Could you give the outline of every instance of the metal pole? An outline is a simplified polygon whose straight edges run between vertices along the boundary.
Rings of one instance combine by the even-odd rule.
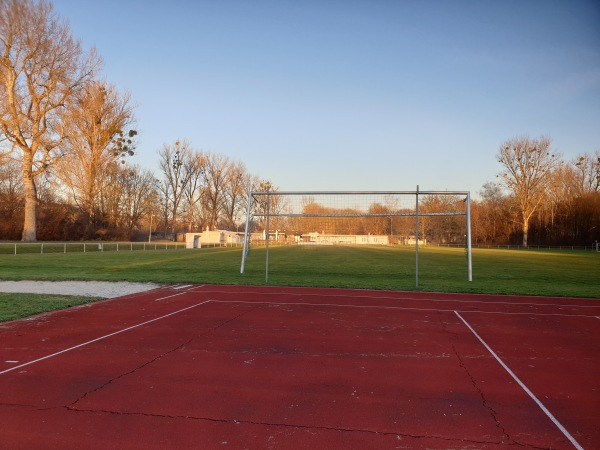
[[[265,281],[268,285],[268,280],[269,258],[269,243],[270,221],[270,198],[269,189],[267,189],[267,214],[265,243],[266,247],[266,266]]]
[[[472,280],[472,257],[471,234],[471,225],[470,202],[470,192],[468,192],[466,200],[467,204],[466,206],[467,216],[467,247],[468,269],[468,281],[471,282]]]
[[[148,241],[149,243],[151,242],[152,226],[152,220],[153,216],[151,213],[150,218],[150,225]]]
[[[251,207],[251,203],[252,193],[249,189],[248,195],[248,199],[246,217],[246,223],[244,235],[243,252],[240,273],[244,275],[245,261],[246,257],[248,248],[248,236],[250,219],[251,211],[250,212]]]
[[[419,217],[418,213],[419,201],[419,187],[417,184],[416,193],[416,205],[415,209],[416,225],[415,239],[416,243],[416,251],[415,255],[416,261],[416,286],[418,289],[419,283],[419,252],[418,254],[419,248]]]

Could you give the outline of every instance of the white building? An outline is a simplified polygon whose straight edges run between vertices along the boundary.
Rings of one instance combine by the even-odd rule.
[[[308,243],[322,245],[389,245],[389,237],[386,235],[347,235],[323,234],[316,232],[308,233],[308,236]]]
[[[203,246],[231,246],[243,243],[243,236],[239,235],[235,232],[224,230],[206,230],[202,232],[196,232],[186,233],[186,248],[192,249],[193,248],[200,248]]]
[[[416,245],[417,242],[415,236],[410,236],[406,241],[406,245]],[[419,245],[426,245],[426,240],[424,239],[419,239],[418,242]]]

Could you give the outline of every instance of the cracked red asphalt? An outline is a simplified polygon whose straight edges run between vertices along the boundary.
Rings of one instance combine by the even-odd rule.
[[[597,300],[512,297],[355,290],[226,286],[189,286],[184,289],[165,288],[0,325],[0,443],[8,448],[375,448],[572,448],[576,447],[455,315],[459,313],[583,448],[600,448],[600,387],[597,375],[600,371],[600,304]]]

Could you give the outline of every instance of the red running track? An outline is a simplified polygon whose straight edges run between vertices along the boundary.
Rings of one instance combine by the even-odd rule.
[[[326,289],[193,285],[164,288],[16,321],[0,324],[0,447],[15,449],[56,448],[122,449],[205,448],[330,448],[334,449],[431,448],[600,448],[600,304],[598,300]]]

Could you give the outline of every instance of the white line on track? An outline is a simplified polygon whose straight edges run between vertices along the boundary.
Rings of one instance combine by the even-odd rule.
[[[134,325],[123,329],[97,338],[54,353],[19,365],[3,371],[0,371],[0,375],[19,369],[24,367],[62,354],[85,346],[99,341],[125,332],[148,324],[160,320],[208,303],[208,301],[204,301],[159,317]],[[163,298],[175,297],[174,296],[185,294],[183,292],[176,294]]]
[[[459,313],[458,311],[454,311],[458,317],[496,360],[508,373],[530,397],[569,440],[577,449],[582,450],[584,449],[552,414],[533,393],[499,357],[491,348],[477,333]]]
[[[307,306],[351,308],[364,309],[399,310],[415,311],[438,312],[454,312],[458,311],[454,309],[424,308],[394,306],[372,305],[356,305],[342,304],[320,303],[294,302],[273,302],[257,301],[231,300],[223,300],[211,299],[210,302],[217,303],[235,303],[252,305],[253,304],[291,306]],[[517,315],[540,316],[575,317],[586,318],[591,318],[596,316],[580,314],[543,313],[525,312],[500,312],[475,310],[457,310],[466,313],[497,314],[498,315]]]
[[[195,286],[191,284],[186,284],[184,285],[177,285],[172,287],[172,289],[177,290],[185,289],[191,287]]]
[[[189,286],[193,288],[189,290],[191,291],[198,292],[205,292],[203,291],[198,291],[198,289],[201,289],[207,286],[204,284],[190,284]]]
[[[164,300],[181,295],[187,293],[188,291],[184,292],[180,292],[156,299],[153,301],[157,301],[156,302]]]
[[[233,295],[237,294],[242,295],[286,296],[297,297],[310,297],[312,296],[321,298],[325,297],[338,298],[363,299],[378,300],[417,301],[441,303],[459,303],[474,304],[497,305],[524,306],[550,306],[558,308],[600,308],[600,303],[593,305],[567,304],[553,303],[545,303],[523,302],[523,303],[504,301],[499,301],[491,302],[487,300],[444,299],[432,298],[399,297],[395,296],[379,296],[357,295],[329,294],[277,292],[241,291],[207,290],[202,292],[207,294],[211,293],[215,293]],[[466,295],[479,295],[477,294],[463,294]],[[458,296],[462,294],[452,294]]]

